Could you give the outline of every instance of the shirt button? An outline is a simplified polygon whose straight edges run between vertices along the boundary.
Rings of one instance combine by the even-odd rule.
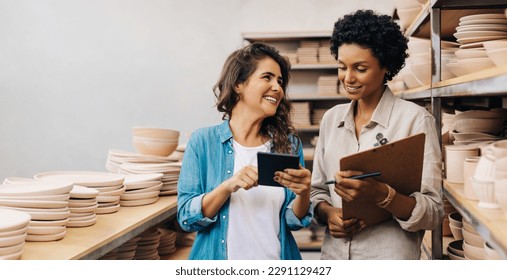
[[[231,172],[232,171],[228,170],[227,173],[230,174]]]
[[[232,150],[229,150],[228,153],[231,154],[232,154]]]
[[[222,244],[225,243],[225,240],[222,240],[221,242]]]
[[[226,217],[227,216],[223,215],[223,219],[226,219]]]
[[[184,222],[182,223],[186,225],[187,223],[188,222]]]

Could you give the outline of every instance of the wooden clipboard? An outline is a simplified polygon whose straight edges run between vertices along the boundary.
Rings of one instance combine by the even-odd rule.
[[[374,179],[388,184],[398,192],[407,195],[420,191],[421,185],[424,154],[425,134],[421,133],[377,147],[344,157],[340,161],[340,170],[353,170],[362,171],[366,173],[380,171],[382,174]],[[343,219],[356,218],[363,219],[367,226],[376,224],[392,218],[392,214],[385,210],[376,206],[375,203],[368,201],[359,201],[349,202],[343,201],[342,205],[343,215]]]

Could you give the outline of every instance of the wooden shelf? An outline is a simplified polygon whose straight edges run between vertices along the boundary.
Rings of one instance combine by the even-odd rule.
[[[465,198],[464,193],[463,184],[455,184],[444,181],[444,194],[465,219],[472,224],[481,236],[494,248],[501,254],[503,258],[507,258],[507,216],[499,209],[486,209],[478,206],[478,201],[469,200]]]
[[[294,40],[294,41],[310,39],[321,39],[330,38],[332,34],[330,31],[298,31],[296,32],[248,32],[242,33],[242,37],[246,40],[251,42],[264,41],[289,41]]]
[[[119,211],[115,213],[98,215],[96,223],[92,226],[79,228],[68,228],[65,237],[59,241],[43,242],[26,242],[23,251],[21,258],[23,260],[60,260],[83,259],[98,259],[107,253],[140,234],[151,227],[159,224],[172,217],[176,214],[177,196],[162,196],[156,203],[148,205],[133,207],[120,207]]]
[[[290,94],[290,97],[289,97],[291,101],[305,101],[324,100],[339,100],[350,101],[345,95],[337,93],[333,95],[326,95],[315,93],[312,93],[308,94]]]

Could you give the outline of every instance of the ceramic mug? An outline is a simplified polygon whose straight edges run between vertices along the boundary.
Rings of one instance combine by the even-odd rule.
[[[445,168],[447,181],[451,183],[464,183],[464,162],[467,157],[478,156],[478,147],[469,147],[465,145],[449,145],[444,147],[446,151],[445,158]]]
[[[476,194],[474,189],[471,183],[471,178],[474,174],[478,163],[480,158],[482,157],[478,156],[474,156],[472,157],[468,157],[465,159],[464,166],[464,172],[463,170],[464,178],[464,195],[466,199],[473,200],[478,200],[477,194]]]

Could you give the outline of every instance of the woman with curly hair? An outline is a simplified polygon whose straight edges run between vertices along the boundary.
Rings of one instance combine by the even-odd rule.
[[[400,70],[404,65],[407,54],[407,40],[403,35],[399,27],[389,16],[376,14],[370,10],[360,10],[342,18],[335,22],[331,40],[331,52],[338,61],[338,78],[351,103],[338,105],[327,111],[321,123],[318,143],[316,147],[313,166],[311,200],[315,207],[315,220],[327,228],[321,252],[321,259],[420,259],[422,239],[425,231],[437,228],[443,217],[443,206],[441,194],[441,152],[438,142],[435,119],[427,110],[413,103],[396,97],[386,85]],[[398,193],[390,186],[373,178],[359,180],[348,178],[353,175],[362,174],[362,170],[352,170],[340,171],[339,158],[368,149],[388,141],[394,141],[420,133],[425,133],[425,147],[421,190],[408,196]],[[343,219],[342,210],[342,201],[360,201],[368,201],[375,207],[384,209],[392,214],[392,218],[376,224],[366,224],[364,220],[355,218]],[[325,185],[325,180],[335,179],[335,185]]]
[[[199,129],[193,133],[186,147],[178,184],[178,209],[177,218],[184,231],[198,231],[189,259],[302,259],[291,231],[309,226],[313,217],[309,199],[311,172],[305,168],[301,142],[289,118],[291,108],[286,92],[289,79],[290,63],[273,47],[260,43],[254,43],[232,53],[226,60],[220,77],[214,88],[217,109],[223,113],[223,124]],[[299,156],[301,167],[297,169],[288,169],[274,173],[274,179],[284,187],[274,187],[258,185],[257,152],[268,152],[287,153]]]

